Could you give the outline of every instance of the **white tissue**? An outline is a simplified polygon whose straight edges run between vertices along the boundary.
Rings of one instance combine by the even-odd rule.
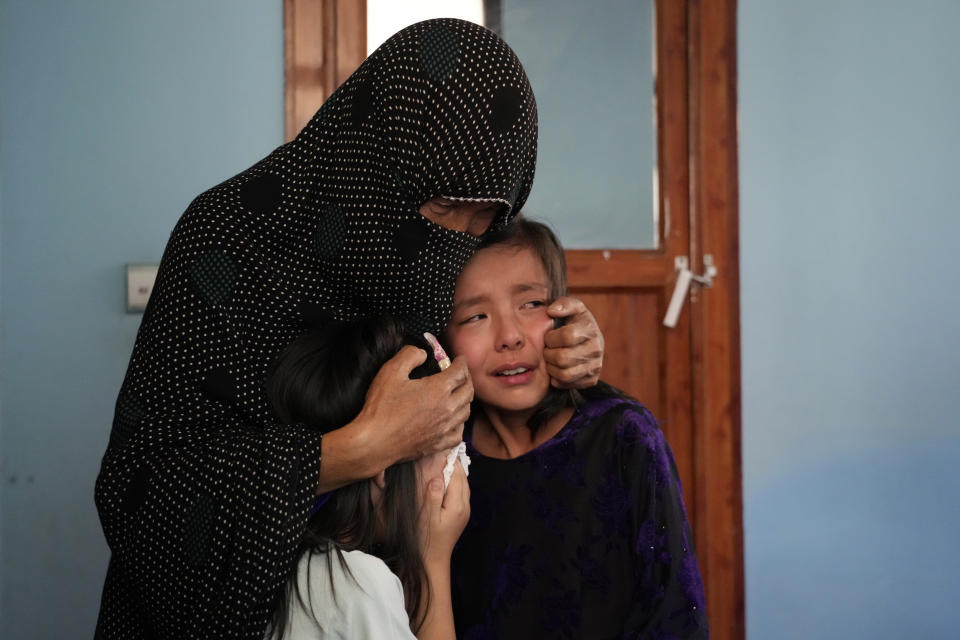
[[[466,446],[463,441],[449,451],[447,455],[446,463],[443,471],[444,487],[444,491],[446,491],[453,473],[455,463],[458,459],[466,475],[470,475],[468,469],[471,461],[469,457],[466,453]]]

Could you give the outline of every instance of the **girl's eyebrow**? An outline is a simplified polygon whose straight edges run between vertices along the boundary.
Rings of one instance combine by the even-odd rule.
[[[545,283],[539,282],[530,282],[526,283],[518,283],[512,287],[512,293],[521,293],[533,290],[548,290],[549,288]]]
[[[469,306],[488,300],[488,296],[484,294],[481,294],[476,296],[459,301],[455,301],[453,305],[453,309],[457,309],[462,307]]]
[[[548,291],[549,287],[545,284],[541,282],[530,282],[526,283],[520,283],[516,284],[511,287],[511,294],[523,293],[534,290],[539,291]],[[457,309],[488,301],[490,296],[484,293],[468,298],[454,302],[453,309]]]

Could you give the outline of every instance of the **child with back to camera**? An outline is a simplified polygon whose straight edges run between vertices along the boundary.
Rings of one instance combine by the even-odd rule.
[[[581,392],[552,388],[544,360],[544,334],[555,325],[545,310],[552,300],[567,293],[563,250],[547,226],[519,217],[504,228],[487,234],[457,280],[453,312],[444,335],[454,355],[465,356],[475,390],[475,402],[464,437],[471,460],[471,517],[453,553],[453,599],[458,636],[469,640],[548,637],[559,638],[708,638],[703,592],[673,456],[654,417],[645,407],[605,383]]]
[[[442,472],[447,453],[441,452],[393,465],[369,480],[350,484],[320,498],[301,544],[297,568],[276,610],[267,636],[272,639],[297,640],[304,638],[364,638],[372,640],[391,638],[449,639],[454,637],[449,581],[450,553],[469,516],[469,491],[463,467],[457,463],[445,493]],[[422,359],[410,356],[410,366],[380,367],[408,344],[429,348],[425,341],[407,336],[398,322],[386,316],[317,330],[295,340],[276,360],[266,389],[275,413],[283,424],[306,423],[324,433],[352,421],[360,411],[368,393],[376,393],[379,376],[423,377],[441,370],[432,356],[414,368]]]

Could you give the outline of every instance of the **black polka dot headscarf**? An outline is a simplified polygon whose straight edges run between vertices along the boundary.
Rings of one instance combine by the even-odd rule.
[[[533,94],[519,61],[507,45],[488,29],[461,20],[443,19],[414,24],[388,39],[328,100],[299,135],[244,172],[198,196],[179,221],[169,241],[118,401],[109,445],[97,483],[96,502],[112,553],[98,624],[98,638],[197,637],[259,637],[291,566],[316,488],[321,453],[320,436],[306,428],[277,426],[270,418],[262,387],[269,366],[280,350],[307,327],[328,319],[348,320],[389,310],[415,330],[439,330],[449,313],[455,279],[476,245],[477,238],[432,224],[417,212],[430,197],[499,203],[503,207],[493,226],[503,225],[523,204],[533,183],[538,121]]]

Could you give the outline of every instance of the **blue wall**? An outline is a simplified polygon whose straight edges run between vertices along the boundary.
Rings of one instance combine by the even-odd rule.
[[[0,266],[0,376],[0,488],[2,516],[0,638],[92,638],[107,554],[93,503],[93,484],[108,437],[115,400],[141,316],[125,314],[125,262],[157,262],[176,219],[197,193],[250,165],[283,141],[282,2],[255,0],[168,0],[164,2],[0,0]]]
[[[956,251],[960,234],[960,49],[956,37],[960,6],[955,0],[856,0],[805,2],[740,1],[739,17],[739,68],[744,482],[748,637],[753,638],[956,638],[960,633],[960,608],[953,602],[960,591],[960,431],[955,401],[960,390],[960,268]]]

